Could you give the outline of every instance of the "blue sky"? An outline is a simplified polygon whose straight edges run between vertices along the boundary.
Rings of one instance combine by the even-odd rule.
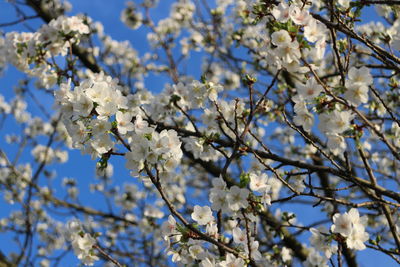
[[[142,55],[149,49],[146,39],[147,30],[143,29],[133,31],[126,27],[120,20],[120,14],[125,5],[125,0],[95,0],[91,1],[87,0],[71,0],[73,7],[71,14],[82,13],[86,14],[94,20],[102,22],[104,26],[104,32],[110,35],[114,39],[120,41],[129,40],[134,48]],[[79,150],[70,151],[70,160],[66,165],[57,165],[58,175],[55,189],[61,192],[65,189],[58,185],[62,177],[74,177],[81,181],[87,181],[87,187],[83,182],[80,188],[82,201],[95,206],[104,204],[103,200],[95,197],[88,191],[88,184],[94,181],[94,170],[96,162],[91,160],[88,156],[81,156]],[[23,75],[10,66],[6,71],[4,75],[0,77],[0,94],[3,94],[8,101],[13,96],[12,89],[16,83]],[[358,254],[361,261],[360,266],[395,266],[391,260],[386,256],[368,250]],[[13,10],[8,3],[0,0],[0,23],[15,20],[15,16]],[[17,251],[17,247],[13,244],[11,235],[0,233],[0,249],[5,252]],[[168,8],[173,1],[169,0],[160,0],[159,7],[152,13],[152,17],[157,20],[168,15]],[[167,80],[163,77],[157,76],[151,76],[146,83],[147,87],[159,91]],[[19,134],[21,130],[20,126],[16,125],[11,118],[8,118],[5,126],[1,131],[0,136],[12,132]],[[120,167],[115,169],[115,176],[116,182],[122,184],[127,181],[131,182],[132,178],[128,175],[127,171]],[[197,75],[200,70],[199,54],[196,55],[188,66],[189,71],[193,71]],[[305,224],[313,220],[314,214],[298,213],[298,220]],[[0,203],[2,207],[0,211],[0,217],[6,216],[13,208],[4,204],[2,198],[0,198]],[[370,20],[376,18],[373,8],[368,8],[363,14],[363,19]],[[1,148],[15,154],[15,145],[11,145],[5,144],[3,137],[0,141]],[[51,106],[52,101],[51,97],[38,93],[38,96],[45,105]],[[77,266],[78,262],[73,255],[65,261],[63,266]],[[28,31],[22,24],[17,26],[9,27],[2,29],[6,32],[11,30],[24,31]],[[289,210],[298,211],[302,207],[297,205],[284,206]],[[39,19],[27,23],[35,28],[42,23]],[[33,114],[39,114],[39,109],[32,104],[29,111]],[[116,166],[122,166],[121,162],[122,158],[112,159]],[[23,155],[22,159],[30,160],[30,153]],[[320,210],[317,206],[316,214]],[[43,183],[47,182],[43,179]]]

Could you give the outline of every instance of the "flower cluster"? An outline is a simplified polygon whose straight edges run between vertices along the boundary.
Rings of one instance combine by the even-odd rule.
[[[96,239],[89,234],[84,232],[81,225],[78,221],[73,220],[68,223],[67,232],[66,230],[67,239],[71,242],[74,252],[84,265],[89,266],[93,266],[95,261],[99,260],[99,257],[95,255],[94,247],[96,244]]]
[[[128,152],[125,157],[127,160],[126,167],[132,171],[131,174],[136,177],[140,171],[145,167],[145,164],[159,164],[160,171],[169,172],[174,170],[178,165],[183,154],[180,148],[181,143],[177,134],[174,130],[164,130],[159,133],[150,128],[151,132],[143,134],[139,125],[137,132],[135,129],[135,134],[131,137],[130,146],[133,152]],[[135,122],[138,122],[140,117],[138,115]],[[144,127],[148,128],[146,123]]]
[[[56,104],[59,106],[62,113],[63,121],[70,136],[74,147],[82,149],[90,153],[94,156],[98,156],[111,150],[114,145],[109,135],[111,128],[111,123],[107,120],[119,111],[127,108],[128,99],[122,95],[116,80],[113,80],[109,77],[99,74],[90,79],[83,81],[80,86],[75,87],[73,91],[70,90],[71,85],[69,80],[69,82],[60,86],[60,90],[55,92]]]
[[[344,152],[347,147],[342,133],[350,129],[350,121],[356,116],[349,110],[340,110],[336,108],[332,111],[326,111],[319,115],[319,128],[328,138],[327,146],[333,154],[338,155]],[[302,126],[305,131],[310,132],[312,127],[314,124],[314,116],[309,110],[307,103],[316,99],[324,89],[313,77],[304,84],[297,84],[297,94],[292,99],[295,103],[294,110],[296,114],[293,119],[295,124],[299,126]],[[359,104],[368,102],[368,86],[372,84],[372,77],[368,69],[364,67],[359,69],[352,67],[348,73],[348,79],[346,82],[346,90],[343,96],[350,104],[358,106]],[[326,96],[323,97],[324,101],[326,101]],[[318,101],[314,103],[318,104]]]
[[[127,161],[126,167],[131,170],[133,176],[137,176],[146,164],[159,164],[160,170],[170,172],[178,165],[183,153],[180,148],[181,142],[175,130],[164,130],[157,132],[155,128],[149,126],[147,121],[142,118],[143,113],[137,106],[136,110],[133,105],[136,95],[123,95],[117,80],[102,74],[98,74],[89,79],[85,80],[71,91],[70,83],[62,84],[59,91],[55,93],[56,101],[62,112],[63,121],[72,140],[73,146],[92,155],[92,157],[99,157],[112,151],[117,142],[122,140],[130,151],[126,153],[125,157]]]
[[[224,212],[238,212],[239,210],[248,206],[248,201],[247,199],[250,193],[248,189],[244,188],[240,188],[237,186],[232,186],[228,190],[225,181],[221,178],[214,178],[212,181],[213,186],[210,192],[209,198],[212,205],[212,209],[216,211],[222,210]]]
[[[138,28],[142,25],[143,18],[142,14],[137,11],[135,4],[131,1],[127,2],[127,8],[122,11],[121,14],[121,21],[125,23],[128,27],[134,30]]]
[[[365,230],[367,222],[367,217],[365,216],[360,217],[358,210],[353,208],[342,214],[336,213],[333,217],[333,224],[330,229],[330,231],[324,227],[320,227],[317,229],[313,228],[309,229],[312,234],[310,242],[313,247],[309,250],[309,254],[306,261],[304,262],[305,266],[313,266],[324,267],[328,266],[327,262],[333,255],[338,253],[338,245],[333,244],[333,240],[340,240],[344,239],[348,248],[356,250],[362,250],[366,248],[364,243],[369,239],[369,235]],[[333,236],[339,234],[339,239]]]
[[[68,159],[68,153],[65,151],[58,150],[54,150],[50,147],[45,146],[41,145],[37,145],[31,152],[33,156],[38,163],[49,164],[56,160],[61,163],[65,163]]]
[[[308,54],[318,60],[323,58],[325,51],[325,44],[327,37],[327,29],[325,25],[313,18],[308,10],[309,6],[302,6],[295,2],[289,5],[283,1],[271,11],[271,12],[277,21],[283,24],[287,24],[290,20],[290,24],[297,25],[294,27],[303,27],[304,31],[304,37],[308,42],[316,44],[312,51]],[[300,42],[294,37],[287,27],[287,29],[283,29],[273,32],[271,36],[271,43],[277,47],[273,50],[276,54],[278,62],[276,63],[283,66],[292,72],[292,70],[301,69],[299,66],[301,54]]]
[[[195,5],[189,0],[182,0],[184,1],[179,1],[173,4],[171,8],[170,17],[160,20],[154,29],[154,32],[148,33],[147,36],[148,41],[154,46],[158,46],[165,40],[169,37],[175,38],[178,37],[181,31],[182,27],[190,23],[192,17],[195,10]]]
[[[81,17],[76,16],[72,17],[59,16],[58,18],[53,20],[48,24],[43,25],[38,31],[33,33],[29,32],[10,32],[6,34],[5,38],[0,40],[0,56],[12,64],[20,70],[34,77],[38,77],[41,85],[46,88],[50,88],[57,82],[58,76],[55,70],[49,60],[59,55],[66,56],[68,49],[72,44],[78,43],[80,39],[83,35],[89,34],[90,30],[88,26]]]
[[[314,115],[308,110],[306,101],[311,101],[320,94],[323,90],[322,86],[313,78],[311,78],[305,84],[301,84],[303,83],[298,84],[297,89],[298,94],[291,99],[295,102],[294,110],[296,114],[293,119],[295,124],[299,126],[302,126],[305,131],[310,132],[312,127],[314,124]]]
[[[368,90],[369,92],[368,86],[372,85],[373,79],[368,68],[364,67],[358,68],[353,67],[348,71],[347,89],[344,95],[345,99],[355,106],[357,106],[363,103],[368,103]]]
[[[369,235],[366,231],[367,217],[365,216],[360,217],[358,210],[353,208],[348,211],[342,214],[338,214],[338,213],[333,216],[333,223],[334,223],[331,227],[331,231],[340,235],[345,238],[347,246],[352,249],[358,250],[362,250],[366,248],[364,243],[369,239]]]

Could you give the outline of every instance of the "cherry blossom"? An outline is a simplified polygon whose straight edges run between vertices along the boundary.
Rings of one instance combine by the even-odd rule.
[[[122,266],[132,264],[159,266],[294,266],[365,265],[365,259],[359,256],[361,249],[399,264],[400,235],[398,169],[400,139],[399,108],[400,25],[399,10],[389,1],[381,1],[373,6],[367,1],[281,1],[229,0],[201,1],[185,0],[167,1],[149,0],[107,4],[110,10],[118,10],[118,17],[124,25],[114,20],[111,28],[93,19],[100,17],[91,11],[80,10],[63,0],[27,0],[6,2],[16,19],[1,22],[0,51],[0,70],[4,80],[0,102],[0,127],[4,141],[0,153],[0,190],[5,212],[0,220],[0,232],[6,243],[12,239],[20,245],[8,251],[0,251],[0,266],[30,266],[77,265]],[[115,36],[118,24],[122,33]]]

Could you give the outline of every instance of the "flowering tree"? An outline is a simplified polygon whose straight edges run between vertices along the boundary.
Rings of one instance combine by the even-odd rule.
[[[129,1],[120,18],[132,30],[145,30],[150,48],[143,56],[128,42],[118,42],[102,30],[102,24],[85,15],[70,15],[70,3],[57,0],[9,0],[17,15],[16,20],[1,24],[4,33],[0,40],[0,63],[4,77],[9,73],[5,67],[18,69],[25,77],[14,88],[15,95],[11,99],[0,98],[2,135],[8,143],[0,151],[0,188],[4,206],[10,206],[9,215],[0,219],[0,231],[15,239],[18,250],[0,252],[0,266],[56,266],[67,260],[72,251],[83,265],[114,266],[299,266],[360,266],[360,250],[389,259],[393,266],[400,263],[400,171],[400,92],[398,79],[400,72],[400,34],[399,1],[340,0],[336,1],[308,0],[286,1],[250,0],[178,0],[170,4],[170,11],[161,10],[165,18],[153,19],[153,11],[160,11],[157,0]],[[68,164],[68,154],[79,157],[74,150],[90,155],[96,167],[96,178],[83,177],[63,178],[62,166]],[[29,24],[32,20],[43,24],[26,32],[6,31],[7,27],[21,23]],[[90,184],[92,197],[103,201],[95,204],[86,201],[78,192]],[[155,78],[167,82],[162,88],[153,88]],[[43,102],[41,96],[52,97],[54,105]],[[366,11],[377,21],[363,21]],[[6,127],[5,119],[14,123],[14,128]],[[130,170],[121,176],[112,175],[121,170]],[[12,134],[18,126],[22,135]]]

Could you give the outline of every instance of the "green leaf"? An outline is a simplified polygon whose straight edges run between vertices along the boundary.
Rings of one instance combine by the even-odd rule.
[[[239,186],[242,188],[248,187],[247,186],[250,182],[250,178],[249,173],[242,173],[240,176],[240,181]]]

